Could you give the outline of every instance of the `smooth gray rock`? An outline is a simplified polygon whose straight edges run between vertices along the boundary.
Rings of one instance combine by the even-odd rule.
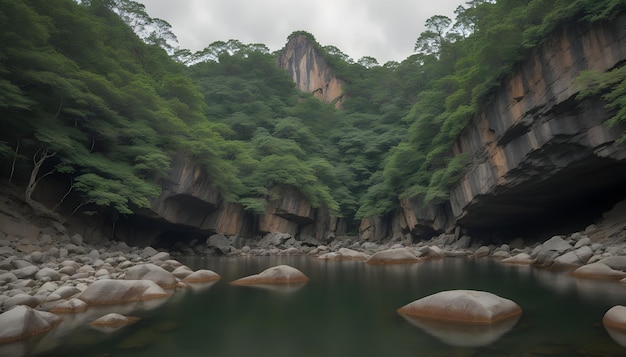
[[[153,262],[162,261],[164,262],[168,260],[171,260],[170,254],[166,252],[158,252],[158,253],[154,255],[149,258],[149,261]]]
[[[474,258],[479,258],[486,257],[488,256],[490,252],[490,248],[487,246],[482,246],[476,250],[473,255]]]
[[[37,298],[28,294],[24,293],[20,293],[13,296],[5,300],[2,307],[6,310],[13,308],[14,306],[23,305],[31,307],[35,307],[41,302]]]
[[[554,260],[554,264],[558,266],[564,266],[562,267],[573,266],[578,266],[583,265],[583,263],[579,258],[577,254],[573,251],[571,251],[555,258]]]
[[[568,243],[560,236],[554,236],[542,244],[542,251],[555,251],[561,253],[563,253],[567,251],[572,250],[573,247]]]
[[[108,305],[159,298],[168,296],[167,292],[156,283],[150,280],[109,280],[105,279],[96,281],[90,285],[77,297],[90,305]]]
[[[177,285],[177,281],[175,276],[171,273],[160,267],[151,263],[138,265],[130,268],[126,271],[125,280],[150,280],[155,282],[163,288],[173,288]]]
[[[601,260],[600,261],[600,262],[605,264],[613,269],[622,271],[626,271],[626,256],[615,256],[611,257],[608,257]]]
[[[585,246],[589,246],[591,245],[591,241],[588,237],[584,237],[580,239],[579,239],[574,246],[574,249],[581,248],[579,247]]]
[[[83,244],[83,238],[80,234],[76,233],[70,237],[70,242],[75,245],[78,246],[82,246]]]
[[[155,249],[149,246],[148,246],[144,248],[141,253],[144,257],[151,257],[158,253],[159,252]]]
[[[593,251],[588,245],[584,245],[574,250],[575,253],[583,264],[587,264],[592,256],[594,255]]]
[[[12,270],[12,272],[16,277],[20,279],[24,279],[32,277],[36,276],[35,275],[39,270],[40,269],[35,266],[30,265],[32,266],[27,266],[20,269],[19,269]]]
[[[59,281],[61,278],[61,274],[53,269],[49,268],[42,268],[35,274],[35,278],[39,280],[41,280],[45,278],[49,278],[52,281]]]

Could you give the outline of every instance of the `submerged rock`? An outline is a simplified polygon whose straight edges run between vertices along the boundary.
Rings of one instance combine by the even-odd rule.
[[[8,311],[0,314],[0,343],[4,343],[23,339],[35,335],[49,331],[61,322],[62,318],[52,313],[42,311],[38,311],[32,308],[25,306],[18,306]]]
[[[300,283],[309,281],[309,278],[299,270],[287,265],[280,265],[275,267],[269,268],[258,274],[245,277],[231,282],[234,285],[244,285],[267,284],[281,284]]]
[[[124,316],[120,314],[114,313],[110,313],[103,316],[91,322],[90,325],[97,326],[102,326],[119,327],[127,325],[135,322],[139,320],[139,317],[129,316]]]
[[[402,315],[450,322],[478,324],[492,324],[502,320],[519,317],[522,312],[521,308],[514,302],[491,293],[482,291],[468,290],[451,290],[437,293],[412,302],[398,309],[397,312]]]
[[[327,253],[319,256],[318,259],[325,260],[364,260],[368,257],[363,253],[347,248],[343,247],[336,252]]]
[[[391,249],[378,252],[371,256],[365,263],[373,265],[392,264],[403,264],[416,263],[420,261],[418,257],[406,248],[397,248],[395,249]]]
[[[218,274],[210,270],[200,269],[190,274],[183,279],[183,282],[188,283],[203,283],[207,282],[216,281],[222,278]]]

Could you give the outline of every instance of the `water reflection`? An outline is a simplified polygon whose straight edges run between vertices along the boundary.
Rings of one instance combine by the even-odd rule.
[[[69,322],[79,326],[67,333],[56,331],[23,344],[15,345],[12,351],[0,345],[0,356],[14,357],[37,354],[55,357],[70,357],[104,355],[120,357],[210,356],[214,357],[258,355],[263,356],[389,356],[399,357],[459,355],[544,355],[544,346],[559,346],[560,355],[576,355],[583,351],[592,356],[626,355],[626,348],[614,341],[600,326],[603,314],[612,306],[626,302],[626,286],[615,282],[576,279],[563,272],[552,272],[525,266],[510,266],[484,259],[449,258],[409,265],[370,266],[361,261],[322,261],[305,257],[284,256],[280,257],[220,258],[180,258],[181,262],[193,269],[210,269],[221,275],[223,279],[206,286],[182,290],[154,310],[132,314],[143,319],[112,334],[104,334],[85,326],[80,327],[80,316]],[[424,325],[416,328],[395,313],[397,307],[433,293],[456,289],[484,290],[515,301],[525,312],[513,327],[498,326],[483,331],[443,328]],[[293,266],[308,276],[310,281],[293,292],[275,294],[251,287],[232,286],[226,282],[282,264]]]
[[[418,327],[448,345],[460,347],[477,347],[491,345],[503,335],[511,330],[519,320],[519,316],[515,318],[506,320],[495,324],[483,325],[457,324],[403,315],[402,316],[411,324]]]
[[[626,296],[626,284],[622,284],[616,281],[579,278],[573,277],[567,272],[562,272],[539,269],[534,269],[534,274],[537,280],[545,287],[561,295],[566,296],[574,294],[589,302],[607,302],[616,304],[623,303]]]
[[[626,347],[626,331],[606,326],[605,327],[605,328],[610,337],[618,344],[623,347]]]
[[[280,284],[254,284],[237,286],[244,289],[249,288],[254,289],[258,289],[270,291],[275,293],[286,294],[290,294],[295,292],[299,290],[308,283],[306,282],[300,282],[302,283]]]

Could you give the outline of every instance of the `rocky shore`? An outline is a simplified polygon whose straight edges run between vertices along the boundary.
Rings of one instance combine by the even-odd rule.
[[[622,202],[604,215],[603,219],[581,231],[553,237],[545,241],[527,244],[520,238],[506,244],[488,245],[473,237],[445,234],[414,244],[408,238],[387,242],[362,241],[355,237],[337,237],[325,245],[312,238],[295,238],[285,233],[270,233],[257,240],[215,235],[208,237],[205,242],[177,243],[171,251],[159,251],[151,247],[132,247],[123,242],[104,240],[88,242],[79,234],[70,232],[61,224],[48,220],[34,222],[14,213],[0,210],[0,321],[1,326],[13,326],[21,324],[22,328],[15,331],[3,328],[0,343],[17,340],[54,328],[63,314],[80,312],[100,306],[165,298],[194,284],[214,281],[220,278],[217,273],[206,270],[194,271],[174,258],[183,255],[208,255],[232,257],[238,259],[254,256],[306,255],[313,259],[326,260],[358,259],[370,264],[418,263],[425,260],[446,258],[495,259],[504,264],[526,264],[546,268],[571,271],[575,277],[626,280],[626,203]],[[119,325],[119,318],[110,320]]]

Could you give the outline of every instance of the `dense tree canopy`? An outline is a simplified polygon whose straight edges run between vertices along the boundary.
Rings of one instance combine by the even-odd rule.
[[[263,212],[272,188],[288,186],[299,190],[315,207],[326,206],[338,215],[351,219],[390,213],[402,197],[420,197],[424,203],[443,203],[464,169],[465,157],[451,155],[454,141],[513,67],[557,28],[612,18],[625,9],[625,0],[472,0],[457,8],[455,20],[437,14],[426,22],[427,30],[415,40],[415,53],[403,61],[380,64],[370,55],[355,61],[334,46],[320,46],[311,34],[299,30],[288,36],[305,35],[318,49],[345,84],[341,111],[297,90],[286,72],[276,68],[276,56],[264,44],[244,44],[237,40],[218,41],[195,53],[179,48],[168,22],[148,16],[142,4],[129,0],[0,0],[0,158],[6,177],[25,182],[28,200],[42,177],[54,176],[68,182],[71,192],[79,198],[74,211],[125,214],[149,205],[149,200],[160,193],[160,184],[167,175],[173,157],[182,153],[201,165],[227,200],[237,202],[253,212]],[[589,72],[580,78],[581,96],[602,94],[614,115],[612,122],[624,122],[624,67],[605,74]]]

